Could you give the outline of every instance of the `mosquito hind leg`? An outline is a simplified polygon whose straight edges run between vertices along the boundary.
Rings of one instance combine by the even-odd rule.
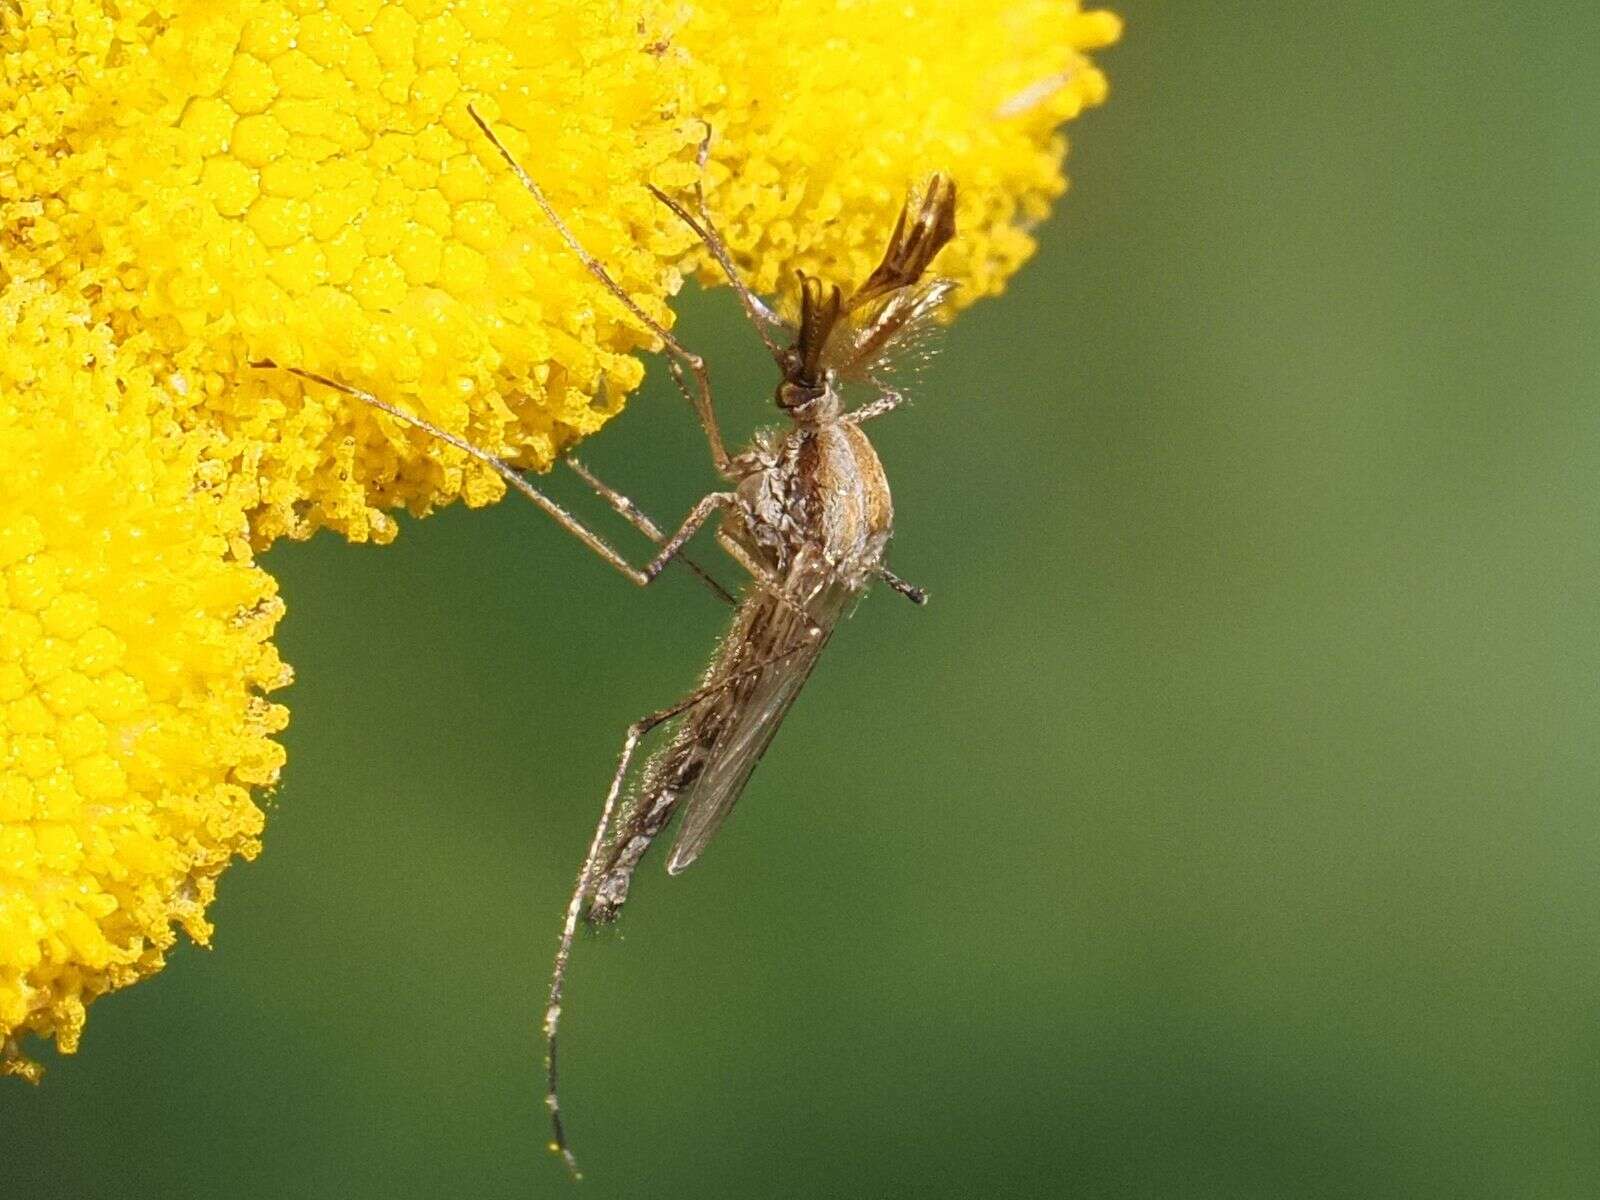
[[[561,1155],[574,1180],[582,1177],[567,1139],[558,1096],[558,1034],[566,974],[583,905],[594,889],[594,876],[633,759],[641,740],[656,727],[730,687],[735,682],[801,650],[807,643],[802,641],[694,691],[674,704],[645,716],[629,725],[612,781],[566,910],[554,965],[543,1023],[546,1046],[547,1089],[545,1101],[552,1125],[551,1149]]]
[[[576,457],[569,454],[562,459],[563,463],[611,507],[647,537],[659,544],[667,540],[659,527],[628,497],[604,482]]]
[[[585,901],[591,889],[591,878],[602,851],[634,755],[641,739],[654,728],[697,702],[699,696],[692,696],[635,722],[628,729],[615,773],[566,910],[552,976],[543,1025],[546,1047],[547,1087],[545,1101],[552,1125],[551,1149],[561,1155],[573,1179],[581,1179],[581,1173],[567,1139],[558,1097],[558,1035],[565,978],[577,925]]]
[[[642,798],[649,804],[626,814],[605,867],[592,882],[589,906],[585,919],[591,927],[606,926],[615,921],[627,899],[637,867],[656,838],[671,820],[698,771],[678,776],[668,785],[645,785]]]

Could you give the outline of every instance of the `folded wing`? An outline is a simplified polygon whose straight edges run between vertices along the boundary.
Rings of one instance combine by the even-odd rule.
[[[698,858],[731,811],[815,665],[835,626],[855,592],[822,572],[812,569],[802,554],[788,576],[788,595],[807,598],[806,608],[820,635],[809,632],[806,620],[795,609],[763,593],[753,594],[720,654],[715,677],[733,680],[727,691],[705,703],[723,706],[714,739],[704,755],[702,768],[682,799],[684,817],[666,867],[671,874],[678,874]]]

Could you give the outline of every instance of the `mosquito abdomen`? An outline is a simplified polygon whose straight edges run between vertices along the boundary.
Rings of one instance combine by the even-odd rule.
[[[587,919],[592,926],[614,922],[628,896],[634,872],[655,839],[673,817],[682,798],[704,769],[704,748],[715,741],[719,708],[693,709],[671,743],[646,772],[638,796],[621,823],[611,848],[601,865],[592,890]]]

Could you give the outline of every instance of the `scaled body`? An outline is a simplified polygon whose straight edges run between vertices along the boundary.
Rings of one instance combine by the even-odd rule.
[[[882,465],[863,429],[838,415],[836,402],[786,433],[763,432],[748,451],[734,458],[738,502],[725,519],[724,529],[778,577],[793,605],[754,588],[744,600],[703,682],[729,681],[728,685],[686,712],[668,746],[652,760],[601,865],[588,915],[593,923],[614,920],[626,898],[634,871],[655,837],[682,806],[685,820],[666,867],[675,874],[691,864],[725,819],[829,638],[833,626],[879,570],[892,529],[892,502]]]

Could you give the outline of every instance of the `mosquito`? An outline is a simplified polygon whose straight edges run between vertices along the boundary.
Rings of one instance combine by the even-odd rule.
[[[890,571],[884,557],[892,529],[892,500],[882,464],[861,426],[899,407],[905,399],[881,374],[886,363],[923,334],[955,285],[927,272],[936,255],[955,235],[956,184],[938,173],[903,207],[879,265],[852,291],[799,272],[798,324],[792,330],[743,281],[708,212],[702,182],[693,187],[694,211],[650,184],[648,190],[700,239],[724,273],[780,372],[773,399],[790,427],[763,431],[741,452],[729,455],[716,420],[707,365],[643,310],[587,250],[487,122],[469,106],[470,115],[585,269],[664,347],[671,377],[697,414],[715,469],[728,486],[703,496],[670,537],[629,499],[570,457],[564,462],[611,507],[660,548],[639,568],[500,458],[363,390],[298,367],[283,369],[346,394],[465,452],[491,468],[636,585],[648,585],[676,558],[736,608],[733,623],[694,691],[631,724],[564,916],[543,1019],[551,1148],[581,1178],[564,1126],[558,1086],[558,1033],[567,971],[580,919],[595,927],[614,923],[625,904],[636,868],[661,832],[680,811],[682,820],[665,865],[674,876],[695,862],[724,823],[828,642],[833,629],[875,579],[921,606],[928,596]],[[737,602],[682,552],[691,538],[718,514],[717,542],[750,576],[751,586]],[[632,766],[642,738],[670,721],[676,728],[628,789]],[[866,382],[876,394],[868,403],[847,411],[840,390],[846,381]],[[711,144],[709,128],[698,152],[702,176]]]

